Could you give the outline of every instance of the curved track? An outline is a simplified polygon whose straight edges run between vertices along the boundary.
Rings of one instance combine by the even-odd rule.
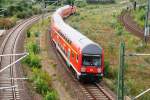
[[[51,41],[51,45],[53,49],[53,53],[54,51],[56,55],[58,60],[56,60],[60,62],[58,63],[62,63],[61,64],[66,70],[68,75],[71,76],[72,80],[77,84],[81,91],[84,95],[84,100],[115,100],[115,99],[114,97],[110,95],[110,93],[105,90],[100,84],[96,83],[87,84],[85,83],[80,82],[74,77],[76,76],[72,74],[75,74],[73,73],[71,68],[68,68],[64,60],[59,52],[56,48],[54,42],[53,44],[52,40],[49,41]],[[82,98],[81,100],[83,100]]]
[[[120,16],[119,18],[120,20],[128,31],[139,37],[143,38],[144,36],[144,29],[141,29],[133,19],[130,15],[130,12],[123,12]]]
[[[19,88],[18,88],[20,84],[17,83],[20,83],[16,80],[12,78],[19,77],[17,74],[18,73],[16,69],[16,67],[14,64],[12,67],[8,68],[2,72],[0,74],[0,87],[8,87],[15,86],[17,87],[9,88],[4,90],[0,90],[0,100],[20,100],[21,98],[19,94]],[[21,22],[12,29],[9,32],[2,44],[0,50],[0,55],[7,54],[13,54],[17,53],[16,50],[17,45],[19,42],[20,35],[23,34],[23,33],[27,27],[28,27],[35,22],[41,17],[38,16],[36,16],[25,20]],[[5,67],[15,61],[17,57],[13,56],[9,56],[5,57],[0,57],[0,69],[1,69]]]

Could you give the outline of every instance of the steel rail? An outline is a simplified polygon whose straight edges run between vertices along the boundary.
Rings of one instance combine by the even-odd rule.
[[[6,54],[4,53],[7,46],[5,45],[8,45],[7,42],[8,44],[12,37],[13,41],[13,45],[11,47],[10,51],[8,52],[15,53],[13,52],[16,45],[16,42],[18,41],[16,41],[19,37],[21,35],[18,35],[22,33],[21,32],[24,28],[24,27],[28,26],[28,23],[31,23],[32,21],[32,23],[38,19],[40,18],[37,16],[30,18],[24,21],[23,21],[20,23],[14,28],[10,31],[6,38],[3,42],[0,52],[1,56],[2,54]],[[15,73],[14,74],[14,70],[13,67],[10,67],[10,72],[11,82],[11,86],[17,85],[16,84],[13,78]],[[12,87],[12,91],[13,99],[16,100],[17,99],[17,95],[15,94],[17,94],[15,88],[16,90],[16,87]],[[9,63],[11,64],[14,60],[12,56],[11,56],[9,61],[11,61]],[[0,57],[0,64],[2,68],[2,65],[3,57]]]

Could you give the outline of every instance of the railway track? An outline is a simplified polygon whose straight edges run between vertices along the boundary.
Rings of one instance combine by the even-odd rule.
[[[58,51],[55,47],[55,45],[50,39],[51,43],[51,46],[53,50],[53,51],[56,55],[57,59],[58,58],[57,62],[58,60],[60,64],[61,62],[61,64],[65,69],[70,77],[72,77],[72,78],[75,83],[76,84],[77,84],[80,89],[80,90],[84,95],[84,100],[110,100],[115,100],[115,97],[111,96],[111,94],[105,90],[103,86],[97,83],[88,83],[90,84],[80,82],[76,79],[74,73],[71,68],[68,68],[64,60]],[[78,98],[79,100],[83,100],[83,99]]]
[[[13,67],[8,68],[2,72],[0,74],[0,87],[11,87],[13,88],[2,89],[4,90],[1,89],[0,92],[0,100],[20,100],[21,98],[19,94],[20,90],[19,88],[18,88],[20,84],[18,84],[19,82],[15,79],[14,78],[20,77],[16,75],[18,74],[16,73],[20,73],[15,69],[17,69],[15,65],[11,66]],[[21,22],[12,29],[11,29],[2,44],[0,50],[0,55],[7,54],[13,54],[17,53],[16,49],[18,45],[20,36],[21,36],[26,29],[32,24],[37,21],[40,17],[41,16],[36,16],[25,20]],[[14,56],[6,56],[4,57],[0,57],[0,69],[4,68],[5,67],[13,62],[18,58]],[[11,86],[15,86],[13,87]]]
[[[103,86],[97,83],[92,83],[94,84],[82,84],[83,88],[81,88],[82,90],[88,98],[90,100],[114,100],[116,99],[112,99],[114,98],[105,90]]]
[[[139,37],[144,38],[144,29],[141,29],[133,19],[130,15],[130,12],[123,12],[120,16],[119,18],[122,23],[127,30],[135,35]]]

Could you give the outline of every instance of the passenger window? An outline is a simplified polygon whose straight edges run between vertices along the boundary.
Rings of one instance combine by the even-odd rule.
[[[74,53],[72,51],[72,56],[74,59]]]
[[[78,62],[78,54],[76,57],[76,62]]]

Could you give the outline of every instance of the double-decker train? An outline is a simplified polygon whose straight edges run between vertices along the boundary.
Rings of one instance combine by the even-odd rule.
[[[104,51],[99,45],[92,41],[88,38],[82,34],[78,31],[74,29],[67,24],[63,21],[63,18],[65,18],[76,12],[76,6],[73,6],[67,5],[65,6],[60,8],[56,10],[52,16],[51,21],[51,29],[50,34],[51,38],[55,45],[57,49],[60,53],[66,62],[68,66],[72,68],[74,71],[77,78],[77,79],[82,80],[96,81],[98,82],[102,79],[104,72]]]

